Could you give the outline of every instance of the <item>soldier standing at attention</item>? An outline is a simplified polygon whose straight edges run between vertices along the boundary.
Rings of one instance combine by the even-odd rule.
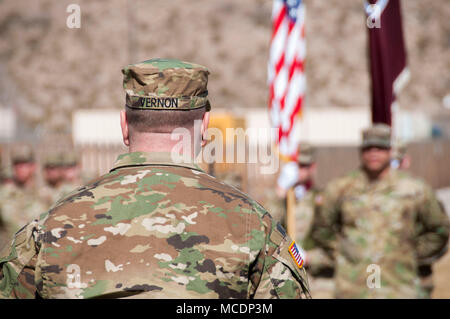
[[[391,169],[407,170],[410,168],[411,162],[410,156],[407,153],[407,146],[406,144],[402,142],[398,142],[396,146],[394,147],[391,162]]]
[[[308,143],[299,143],[299,152],[297,157],[298,173],[298,179],[296,183],[293,187],[294,203],[293,209],[295,218],[295,239],[306,252],[306,259],[313,259],[315,263],[320,262],[321,267],[317,269],[310,266],[308,270],[310,282],[311,296],[316,299],[329,299],[334,297],[334,282],[332,277],[333,273],[332,264],[324,268],[322,263],[328,260],[323,254],[322,250],[317,248],[311,237],[311,229],[314,217],[321,208],[323,200],[322,191],[316,187],[314,180],[317,169],[317,166],[314,147]]]
[[[312,229],[312,237],[334,263],[336,290],[336,298],[419,298],[423,296],[417,270],[419,265],[434,261],[445,252],[449,235],[449,221],[438,202],[432,189],[425,183],[415,178],[410,177],[407,173],[390,169],[391,151],[391,134],[389,125],[377,124],[363,132],[363,141],[361,149],[361,168],[328,184],[325,191],[323,207],[315,217]]]
[[[433,274],[432,262],[423,262],[418,265],[418,272],[420,279],[422,288],[421,293],[423,298],[427,299],[431,298],[434,289]],[[391,162],[391,168],[406,171],[410,168],[411,163],[411,159],[407,151],[407,147],[406,143],[398,142],[394,150]],[[440,205],[445,213],[445,208],[441,201],[438,199]]]
[[[69,151],[64,154],[63,159],[63,165],[62,169],[64,189],[68,191],[72,191],[73,190],[81,185],[80,170],[80,162],[78,157],[75,151]]]
[[[35,184],[35,176],[37,165],[35,161],[34,153],[30,146],[24,144],[15,146],[12,151],[12,159],[14,179],[14,185],[8,187],[7,192],[2,195],[3,199],[1,205],[1,212],[7,229],[7,233],[11,236],[33,218],[37,218],[41,213],[45,212],[48,208],[39,196],[39,192]]]
[[[3,216],[5,214],[4,212],[3,205],[5,205],[9,199],[10,195],[15,188],[14,180],[14,176],[11,167],[8,166],[3,168],[1,172],[0,193],[0,250],[6,244],[12,234],[8,234],[8,226],[7,222]]]
[[[47,204],[48,208],[57,200],[61,197],[61,188],[64,182],[63,177],[63,153],[56,151],[50,151],[44,159],[43,168],[43,175],[45,182],[45,186],[40,192],[40,196]]]
[[[7,298],[88,298],[92,297],[115,298],[294,298],[309,297],[306,274],[298,247],[264,209],[246,195],[203,172],[193,160],[205,142],[210,106],[207,95],[207,78],[209,71],[203,66],[176,60],[153,59],[140,63],[126,66],[123,70],[126,96],[126,110],[121,112],[121,124],[124,144],[129,147],[129,152],[120,156],[110,172],[61,200],[38,220],[34,220],[17,233],[10,246],[0,254],[0,296]],[[181,138],[194,137],[180,147],[170,134],[177,128],[185,134]],[[199,121],[198,129],[193,128],[195,119]]]
[[[79,168],[76,154],[72,151],[68,151],[64,152],[60,151],[57,152],[53,151],[48,154],[44,161],[43,174],[44,172],[44,178],[46,182],[46,186],[40,193],[40,195],[46,203],[47,201],[49,207],[59,199],[67,195],[81,185],[81,181],[79,179]]]

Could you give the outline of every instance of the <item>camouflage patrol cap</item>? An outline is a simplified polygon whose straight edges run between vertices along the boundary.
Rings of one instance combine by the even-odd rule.
[[[64,156],[62,152],[50,152],[46,154],[46,155],[43,162],[44,167],[48,168],[53,167],[59,167],[64,165]]]
[[[79,159],[78,154],[74,151],[70,151],[63,153],[62,161],[64,166],[74,166],[78,164],[79,163]]]
[[[35,160],[33,149],[28,145],[16,145],[12,150],[11,156],[12,162],[13,164],[22,163],[34,162]]]
[[[365,148],[373,146],[377,147],[386,148],[391,148],[391,128],[385,124],[378,123],[367,129],[363,130],[362,135],[362,139],[363,139],[362,143],[361,148]]]
[[[208,112],[210,109],[207,86],[209,70],[204,66],[172,59],[163,59],[157,58],[134,64],[129,65],[122,69],[123,77],[123,86],[126,93],[126,106],[130,108],[139,109],[178,110],[190,110],[205,107]]]
[[[306,143],[300,143],[299,146],[299,152],[297,156],[297,162],[302,165],[309,165],[314,163],[315,159],[314,155],[315,153],[315,149],[310,144]]]

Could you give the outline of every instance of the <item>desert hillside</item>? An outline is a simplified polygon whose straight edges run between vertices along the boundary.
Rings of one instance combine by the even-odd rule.
[[[213,106],[230,107],[239,113],[248,106],[267,107],[266,72],[271,26],[270,22],[272,1],[268,0],[200,0],[196,1],[166,0],[139,1],[111,0],[77,0],[81,8],[81,29],[68,29],[66,8],[73,0],[2,0],[0,4],[0,103],[7,107],[17,108],[22,122],[34,127],[38,125],[47,130],[64,131],[70,129],[70,113],[77,108],[105,108],[120,107],[124,101],[121,83],[121,67],[129,63],[154,57],[173,57],[206,65],[211,69],[210,92]],[[337,106],[342,108],[369,105],[369,80],[367,70],[365,17],[361,0],[305,0],[307,8],[307,98],[305,107]],[[447,0],[408,0],[402,2],[409,61],[412,78],[400,97],[401,107],[440,110],[443,97],[450,92],[450,69],[450,7]]]

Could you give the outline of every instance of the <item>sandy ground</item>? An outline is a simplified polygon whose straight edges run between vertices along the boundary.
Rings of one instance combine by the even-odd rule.
[[[432,296],[434,298],[450,298],[450,251],[445,255],[433,266],[433,270],[435,274],[433,279],[435,285],[435,289]],[[450,218],[450,186],[449,188],[441,189],[437,191],[437,195],[444,205],[447,213]]]

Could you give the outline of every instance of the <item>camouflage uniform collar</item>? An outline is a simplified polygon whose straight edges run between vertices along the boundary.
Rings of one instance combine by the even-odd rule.
[[[112,171],[120,168],[138,166],[146,166],[150,165],[161,166],[172,166],[183,167],[197,170],[203,172],[203,171],[192,159],[189,163],[183,162],[176,162],[173,160],[170,152],[132,152],[119,155],[111,170]]]

